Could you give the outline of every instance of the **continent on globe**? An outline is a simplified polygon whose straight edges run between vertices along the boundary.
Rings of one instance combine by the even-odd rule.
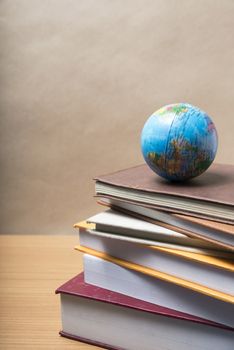
[[[217,132],[214,123],[208,115],[197,107],[191,105],[186,103],[177,103],[163,107],[151,115],[146,122],[143,128],[141,136],[141,146],[143,155],[146,162],[152,170],[162,177],[172,181],[183,181],[197,176],[201,174],[210,166],[214,159],[217,151],[218,139]]]

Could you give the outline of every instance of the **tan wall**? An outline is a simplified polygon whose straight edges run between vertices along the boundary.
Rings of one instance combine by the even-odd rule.
[[[82,0],[51,0],[46,1],[30,0],[1,1],[0,9],[1,17],[1,160],[1,233],[71,233],[73,222],[85,218],[100,210],[92,197],[94,190],[92,176],[143,162],[139,145],[139,135],[146,118],[155,110],[167,103],[185,101],[201,107],[213,118],[219,133],[219,148],[216,160],[220,162],[234,163],[233,140],[234,120],[233,116],[234,104],[233,86],[234,76],[234,1],[182,0],[133,1],[127,0]]]

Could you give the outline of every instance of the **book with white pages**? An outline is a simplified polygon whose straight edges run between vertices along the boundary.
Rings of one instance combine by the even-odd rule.
[[[234,255],[224,249],[217,249],[217,246],[209,242],[189,237],[184,234],[175,231],[125,214],[114,210],[110,209],[93,216],[88,219],[87,222],[95,225],[89,227],[89,231],[96,235],[108,237],[115,239],[121,239],[126,241],[144,244],[153,245],[192,252],[202,254],[226,258],[233,259]],[[79,223],[74,225],[74,227],[79,227]]]
[[[197,218],[185,217],[183,215],[171,214],[142,205],[131,202],[119,200],[115,198],[99,198],[99,204],[110,207],[125,214],[150,222],[186,235],[192,238],[198,239],[214,245],[219,249],[224,250],[228,250],[234,252],[234,225],[221,223],[217,223],[210,221],[210,225],[208,220],[202,220]],[[234,208],[232,213],[234,217]]]
[[[232,327],[234,327],[234,304],[228,303],[222,301],[177,285],[172,283],[161,280],[123,267],[119,265],[85,253],[83,257],[85,283],[93,285],[136,298],[155,304],[159,305],[207,319],[219,323]]]
[[[234,302],[234,291],[233,276],[234,266],[232,261],[209,256],[154,246],[148,246],[100,236],[95,235],[86,230],[85,225],[81,223],[79,235],[80,244],[76,249],[84,253],[86,253],[109,260],[113,259],[118,263],[124,265],[151,275],[160,276],[164,279],[173,281],[178,284],[185,285],[189,288],[225,301]]]
[[[232,349],[234,338],[233,328],[192,315],[150,303],[118,293],[113,292],[84,282],[83,273],[68,281],[55,291],[60,294],[61,302],[61,310],[62,328],[60,335],[67,338],[76,340],[110,350],[150,350],[155,349],[166,350],[173,350],[177,349],[184,350],[228,350]],[[77,349],[86,348],[87,347],[77,344]]]
[[[222,164],[213,163],[211,167],[203,174],[191,180],[182,183],[166,181],[157,175],[145,164],[135,166],[108,174],[99,176],[95,178],[96,197],[115,199],[125,202],[129,202],[152,208],[175,213],[206,219],[234,225],[234,218],[233,214],[234,206],[234,199],[233,195],[234,187],[234,165]]]

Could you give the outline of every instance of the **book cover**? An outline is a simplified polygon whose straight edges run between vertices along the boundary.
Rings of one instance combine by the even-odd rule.
[[[127,296],[123,294],[111,291],[85,283],[84,278],[84,272],[81,273],[65,283],[54,292],[57,294],[61,293],[66,294],[77,296],[84,298],[91,299],[102,302],[139,310],[167,317],[185,320],[191,322],[199,323],[229,330],[234,330],[233,328],[195,316],[158,305]]]
[[[96,177],[95,180],[106,183],[111,185],[140,190],[153,193],[169,194],[175,196],[223,204],[234,206],[234,199],[233,195],[234,191],[234,165],[220,164],[214,163],[204,174],[190,181],[183,183],[175,183],[166,181],[152,172],[146,164],[141,165],[122,170],[109,174]]]
[[[234,206],[234,201],[232,193],[234,192],[234,165],[214,164],[204,174],[190,181],[183,183],[175,183],[166,181],[157,176],[145,164],[123,170],[110,174],[96,177],[96,192],[97,196],[116,199],[128,200],[134,203],[141,203],[150,207],[159,208],[176,213],[195,216],[228,223],[233,223],[234,219],[232,213]],[[171,201],[174,201],[174,205],[171,205]]]
[[[195,316],[147,302],[128,296],[85,283],[83,274],[80,274],[57,289],[56,293],[60,293],[61,301],[62,330],[60,334],[65,337],[78,340],[86,343],[96,345],[110,350],[119,350],[123,349],[136,350],[151,350],[155,348],[172,350],[176,349],[187,350],[188,348],[192,350],[202,349],[211,350],[230,350],[234,337],[233,328]]]

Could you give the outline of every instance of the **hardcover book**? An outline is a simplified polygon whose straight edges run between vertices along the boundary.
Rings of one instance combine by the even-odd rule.
[[[84,274],[85,282],[96,286],[143,300],[179,311],[187,313],[229,326],[234,328],[234,304],[228,303],[206,295],[194,291],[169,282],[164,281],[124,267],[106,260],[85,253],[83,257],[84,269]]]
[[[234,338],[234,333],[232,328],[210,321],[184,313],[143,301],[101,288],[84,283],[83,273],[69,281],[55,291],[61,295],[61,305],[62,327],[61,335],[69,338],[100,346],[106,349],[119,350],[151,350],[156,348],[171,350],[177,349],[184,350],[188,349],[193,350],[201,349],[208,350],[228,350],[232,349]]]
[[[136,217],[127,215],[118,211],[110,209],[97,214],[87,219],[87,223],[95,225],[87,227],[87,225],[84,221],[84,226],[91,232],[94,234],[113,238],[114,239],[121,239],[127,241],[171,248],[187,251],[196,252],[201,254],[234,259],[234,256],[232,252],[223,247],[222,248],[213,243],[203,239],[193,238],[168,228],[161,226],[158,224],[149,222]],[[78,229],[81,223],[78,223],[73,226]]]
[[[189,215],[211,219],[225,223],[234,223],[233,211],[234,207],[234,165],[214,164],[202,175],[185,183],[175,183],[164,180],[152,172],[146,164],[124,170],[95,178],[96,182],[96,196],[103,198],[118,199],[144,205],[150,207],[181,214]]]
[[[103,259],[151,276],[177,284],[182,286],[227,302],[234,302],[233,275],[234,266],[232,261],[186,252],[175,251],[170,249],[158,247],[150,247],[143,245],[127,242],[120,240],[115,240],[105,237],[101,237],[91,234],[84,229],[80,229],[80,245],[76,247],[77,250]]]
[[[193,218],[189,216],[180,215],[157,210],[128,201],[118,200],[111,198],[103,198],[99,203],[112,208],[116,211],[121,212],[128,215],[151,223],[185,235],[192,238],[201,240],[205,243],[215,245],[217,249],[234,251],[234,225],[230,224],[220,223],[203,219]]]

